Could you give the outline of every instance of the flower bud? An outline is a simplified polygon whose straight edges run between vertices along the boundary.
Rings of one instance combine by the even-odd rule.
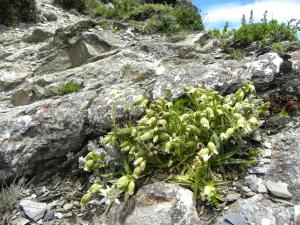
[[[164,130],[166,127],[167,121],[163,119],[160,119],[157,123],[157,128],[158,126],[159,130]]]
[[[129,180],[127,176],[122,176],[122,177],[118,179],[117,184],[117,188],[120,189],[124,189],[128,187],[129,181]]]
[[[207,116],[210,118],[214,118],[214,113],[212,108],[208,107],[206,108]]]
[[[157,119],[156,117],[152,117],[147,121],[147,125],[151,126],[155,126]]]
[[[223,142],[224,141],[228,139],[228,135],[224,134],[226,133],[222,133],[220,134],[220,138]]]
[[[111,141],[112,135],[107,135],[103,138],[102,139],[102,143],[106,145],[107,143],[108,145]]]
[[[223,115],[223,111],[221,109],[217,109],[216,111],[218,115]]]
[[[146,109],[146,111],[147,117],[151,118],[151,117],[155,116],[155,111],[150,109]]]
[[[92,171],[93,170],[94,162],[93,160],[87,160],[85,164],[85,166],[84,170],[88,171]]]
[[[244,118],[243,117],[239,119],[238,118],[237,125],[239,128],[245,128],[246,124],[246,122]]]
[[[209,149],[207,148],[203,148],[205,149],[201,149],[198,153],[197,152],[198,156],[202,157],[204,161],[208,161],[208,160],[210,157],[209,153],[210,153]]]
[[[134,161],[133,165],[136,166],[140,165],[140,163],[145,159],[142,157],[140,157]]]
[[[131,132],[130,133],[132,137],[135,137],[137,133],[137,129],[135,128],[131,128]]]
[[[153,143],[157,143],[159,139],[159,136],[157,135],[156,134],[153,138]]]
[[[207,146],[210,151],[210,153],[218,154],[218,152],[216,146],[213,142],[209,142]]]
[[[99,154],[93,151],[94,152],[89,152],[86,157],[86,160],[92,160],[96,162],[100,160],[100,158]]]
[[[162,141],[166,141],[170,139],[170,136],[166,133],[160,133],[159,136],[159,140]]]
[[[186,114],[181,115],[180,117],[180,121],[185,122],[183,121],[187,121],[190,117],[190,114],[184,113]]]
[[[123,153],[124,152],[129,152],[131,148],[132,147],[128,145],[128,146],[125,147],[121,149]]]
[[[143,141],[147,141],[153,138],[154,134],[154,131],[152,130],[150,130],[148,131],[141,136],[141,140]]]
[[[120,146],[121,148],[125,148],[126,146],[130,145],[130,142],[129,141],[125,141],[121,143]]]
[[[201,118],[200,123],[203,127],[209,129],[210,128],[209,123],[209,121],[205,118]]]
[[[142,173],[142,171],[140,167],[139,166],[135,168],[133,172],[133,176],[137,179]]]
[[[169,141],[170,142],[166,142],[165,147],[165,152],[170,152],[170,151],[172,148],[173,147],[171,142]]]
[[[186,129],[187,131],[192,133],[196,133],[200,131],[199,128],[193,125],[187,125]]]
[[[235,97],[237,101],[242,101],[244,99],[245,95],[244,91],[241,89],[240,89],[235,93]]]
[[[140,167],[142,171],[144,171],[146,167],[146,161],[145,160],[141,162]]]
[[[257,118],[253,117],[252,117],[247,121],[253,126],[260,126],[260,123]]]
[[[129,195],[133,195],[134,193],[135,188],[135,184],[134,181],[131,181],[128,186],[128,193]]]
[[[92,194],[88,193],[84,195],[81,199],[80,204],[85,204],[91,200],[92,198]]]
[[[133,105],[141,105],[141,104],[145,99],[145,97],[143,96],[137,99],[133,102]]]
[[[226,130],[226,134],[228,137],[232,137],[233,136],[235,132],[234,128],[229,128]]]
[[[99,192],[101,188],[102,190],[103,186],[104,185],[98,184],[94,184],[90,187],[89,191],[93,194],[95,194]]]
[[[138,124],[142,125],[146,125],[148,121],[148,118],[146,117],[141,118],[138,122]]]

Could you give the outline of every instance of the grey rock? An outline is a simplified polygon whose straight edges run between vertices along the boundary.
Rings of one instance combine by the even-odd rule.
[[[259,192],[257,191],[264,189],[262,188],[263,182],[263,180],[255,175],[253,174],[251,175],[249,175],[245,177],[245,181],[249,188],[254,192]]]
[[[272,154],[272,150],[270,149],[265,148],[261,150],[261,153],[262,157],[266,158],[270,158]]]
[[[63,205],[63,209],[66,211],[70,211],[74,206],[74,204],[72,203],[67,203]]]
[[[232,213],[234,214],[230,214],[223,217],[219,218],[215,224],[216,225],[246,225],[246,220],[244,216],[240,213]]]
[[[280,181],[289,184],[289,190],[293,197],[292,201],[296,203],[300,202],[300,169],[300,160],[299,162],[300,154],[299,148],[300,144],[300,138],[299,140],[300,131],[300,123],[299,118],[296,117],[295,122],[293,122],[287,130],[283,130],[274,135],[270,136],[273,147],[272,152],[271,164],[271,168],[266,175],[266,180]]]
[[[272,52],[261,56],[257,58],[257,60],[253,62],[245,64],[248,70],[251,75],[252,79],[256,85],[262,88],[265,84],[269,83],[274,80],[274,75],[280,71],[280,67],[283,62],[282,58],[276,53]]]
[[[53,33],[47,30],[43,30],[43,29],[38,28],[33,30],[32,34],[25,39],[26,42],[33,43],[42,42],[46,40],[52,36],[53,36]]]
[[[54,215],[55,212],[52,210],[47,210],[47,211],[43,219],[43,221],[51,221],[53,219]]]
[[[17,218],[12,221],[11,220],[11,225],[24,225],[29,224],[30,221],[27,219],[23,217],[17,217]]]
[[[20,202],[20,204],[26,216],[27,216],[35,221],[37,221],[43,218],[48,208],[48,207],[46,203],[42,203],[36,202],[26,199],[22,199]]]
[[[202,52],[207,54],[210,53],[214,52],[221,46],[221,42],[217,39],[211,39],[213,40],[209,40],[208,43],[207,43],[199,50]],[[222,58],[222,55],[215,55],[214,59],[215,58],[220,58],[218,57]]]
[[[241,194],[237,193],[232,193],[227,195],[226,195],[224,199],[225,202],[233,202],[237,200],[241,197]]]
[[[160,183],[154,183],[145,186],[139,190],[135,197],[128,203],[129,206],[125,209],[119,209],[122,211],[116,211],[106,219],[103,215],[103,220],[106,220],[106,224],[121,225],[169,225],[182,224],[189,225],[200,224],[200,221],[194,203],[193,205],[192,197],[193,193],[191,191],[174,184]],[[105,225],[105,222],[101,223]]]
[[[288,185],[285,183],[279,182],[267,181],[266,184],[266,186],[268,190],[273,195],[277,197],[286,198],[292,198],[292,194],[290,193],[288,189]]]
[[[202,46],[205,45],[208,40],[209,40],[210,36],[207,32],[201,32],[197,34],[191,34],[181,38],[183,39],[179,41],[176,43],[179,45],[198,45]]]
[[[300,50],[298,50],[290,54],[291,55],[291,59],[290,60],[292,64],[292,67],[293,73],[299,75],[300,73]]]
[[[290,223],[293,219],[293,208],[289,206],[279,203],[275,203],[267,199],[261,194],[256,195],[246,199],[240,199],[228,206],[228,208],[225,213],[228,215],[232,214],[237,213],[241,214],[245,219],[245,224],[263,224],[264,221],[269,221],[269,224],[292,224]],[[219,217],[216,221],[218,221]]]
[[[57,21],[58,18],[55,13],[51,12],[44,12],[43,15],[47,20],[48,21]]]

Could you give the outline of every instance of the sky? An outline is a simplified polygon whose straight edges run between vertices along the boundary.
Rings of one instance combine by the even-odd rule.
[[[265,10],[268,10],[268,18],[271,19],[273,18],[284,22],[292,18],[300,19],[300,0],[192,0],[195,5],[201,10],[201,14],[205,23],[206,29],[223,28],[225,22],[228,21],[230,28],[236,28],[240,26],[240,22],[243,14],[245,14],[247,19],[249,18],[250,10],[253,9],[254,13],[254,17],[255,21],[260,21],[264,14]]]

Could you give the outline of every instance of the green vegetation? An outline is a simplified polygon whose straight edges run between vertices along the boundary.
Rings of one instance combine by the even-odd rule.
[[[0,193],[0,223],[3,224],[8,224],[8,215],[11,215],[12,212],[11,211],[17,202],[22,196],[23,189],[24,189],[22,181],[22,178],[21,181],[17,183],[14,183],[9,186],[2,186]]]
[[[50,92],[47,94],[55,93],[61,95],[67,94],[75,92],[77,92],[81,89],[81,85],[75,82],[71,81],[54,88],[50,88],[48,92]]]
[[[288,112],[284,109],[283,109],[279,112],[279,116],[282,118],[289,118],[290,116]]]
[[[107,4],[99,3],[94,0],[55,0],[56,3],[61,5],[66,9],[74,8],[81,12],[90,12],[96,17],[108,19],[118,19],[132,23],[139,32],[148,33],[162,32],[165,33],[174,33],[184,31],[190,31],[203,30],[204,28],[201,17],[198,11],[188,0],[180,0],[180,7],[177,7],[173,4],[162,4],[165,3],[174,3],[174,1],[156,1],[134,0],[115,0],[107,1],[112,4]],[[153,4],[155,3],[161,3],[159,4]]]
[[[228,23],[225,24],[223,31],[216,30],[211,30],[210,33],[215,37],[219,38],[222,43],[223,51],[230,54],[234,53],[237,50],[243,50],[248,47],[253,43],[257,42],[259,46],[258,47],[259,50],[267,47],[275,47],[275,50],[281,50],[277,43],[283,41],[293,41],[297,40],[297,32],[299,29],[299,23],[294,20],[291,20],[286,23],[280,23],[276,20],[267,21],[267,11],[264,15],[260,22],[254,22],[253,17],[253,11],[251,11],[250,16],[248,23],[245,18],[244,14],[241,21],[242,26],[238,29],[228,30]]]
[[[33,21],[35,17],[36,8],[35,7],[35,0],[17,0],[13,1],[9,0],[2,0],[0,6],[0,24],[3,24],[7,26],[14,25],[19,22],[24,22]]]
[[[145,96],[135,101],[133,106],[144,110],[145,115],[136,122],[130,122],[119,128],[114,121],[114,126],[112,131],[100,139],[100,145],[89,143],[90,152],[84,157],[80,157],[80,165],[87,171],[93,172],[93,179],[94,183],[83,197],[81,203],[86,203],[95,197],[104,197],[108,206],[122,198],[126,200],[133,195],[138,187],[150,182],[152,178],[161,179],[167,182],[176,183],[194,190],[194,200],[206,201],[212,205],[216,205],[220,199],[217,186],[226,180],[230,174],[228,167],[236,169],[247,166],[255,162],[253,155],[257,155],[257,150],[249,149],[245,146],[243,139],[249,135],[261,125],[257,116],[267,114],[268,105],[254,95],[255,89],[250,82],[233,94],[222,96],[216,91],[208,91],[201,86],[195,87],[188,87],[184,89],[185,96],[173,102],[171,95],[166,99],[148,101]]]
[[[279,43],[275,43],[272,45],[272,49],[278,53],[278,54],[282,54],[284,51],[284,50],[283,46]]]

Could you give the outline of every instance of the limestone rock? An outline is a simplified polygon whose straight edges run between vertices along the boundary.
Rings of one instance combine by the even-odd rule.
[[[48,208],[47,204],[45,203],[40,203],[25,199],[22,199],[20,203],[21,207],[22,207],[25,214],[27,216],[35,221],[37,221],[43,218]]]
[[[147,185],[140,189],[134,198],[128,203],[129,207],[125,210],[126,214],[116,211],[110,218],[108,223],[116,225],[165,225],[183,224],[188,225],[200,224],[196,209],[193,203],[192,198],[193,193],[191,191],[174,184],[160,183],[152,183],[154,184]]]
[[[53,36],[53,33],[49,31],[38,28],[36,29],[34,29],[31,35],[26,38],[26,41],[30,43],[34,43],[41,42],[46,40],[52,36]]]
[[[267,181],[266,184],[267,189],[269,190],[271,194],[277,197],[286,198],[292,198],[292,196],[290,192],[288,190],[288,185],[285,183],[279,182]]]

